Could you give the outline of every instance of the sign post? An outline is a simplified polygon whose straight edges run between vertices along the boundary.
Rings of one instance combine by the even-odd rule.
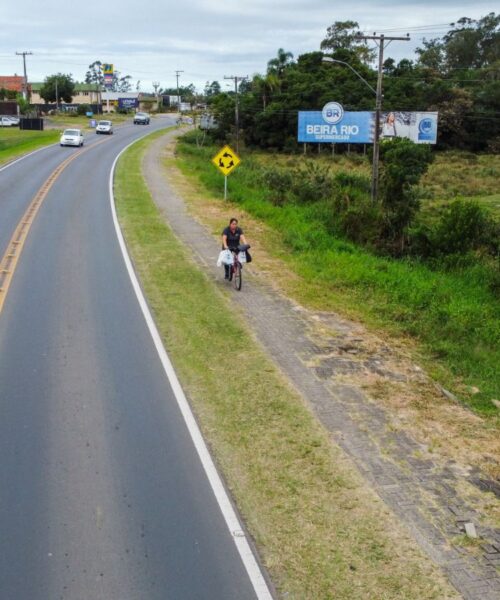
[[[224,199],[227,200],[227,193],[228,185],[227,176],[242,162],[238,155],[234,152],[230,146],[226,145],[212,158],[212,162],[217,169],[224,175]]]

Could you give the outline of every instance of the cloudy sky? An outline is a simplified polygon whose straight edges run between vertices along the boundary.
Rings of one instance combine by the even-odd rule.
[[[491,1],[447,0],[424,0],[409,2],[391,0],[379,3],[362,0],[355,2],[336,2],[332,0],[179,0],[148,0],[144,1],[116,0],[55,1],[23,0],[23,3],[5,2],[1,10],[0,75],[22,73],[22,58],[14,53],[26,50],[34,53],[27,57],[29,81],[42,81],[46,75],[57,72],[72,73],[76,80],[83,80],[87,66],[96,59],[112,63],[123,75],[130,74],[136,84],[139,79],[141,90],[149,92],[153,81],[159,81],[162,87],[175,86],[175,69],[183,70],[181,83],[193,82],[201,90],[207,80],[223,80],[224,75],[250,75],[265,71],[267,60],[275,55],[278,48],[282,47],[296,55],[318,49],[327,27],[336,20],[357,20],[361,29],[371,34],[375,31],[395,35],[411,32],[412,42],[393,42],[387,53],[397,59],[413,56],[414,48],[420,44],[423,37],[433,38],[447,31],[447,24],[465,16],[477,18],[495,10],[497,4]]]

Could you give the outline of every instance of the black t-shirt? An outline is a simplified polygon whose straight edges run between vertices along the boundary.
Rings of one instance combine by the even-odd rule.
[[[223,230],[222,235],[227,235],[227,246],[231,249],[237,249],[240,243],[240,238],[243,233],[242,229],[238,227],[236,228],[234,234],[231,230],[229,226]]]

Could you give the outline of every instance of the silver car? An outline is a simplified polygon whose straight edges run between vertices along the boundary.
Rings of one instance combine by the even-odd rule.
[[[96,127],[96,134],[113,134],[113,129],[112,122],[108,120],[103,120],[99,121]]]
[[[82,131],[79,129],[66,129],[61,136],[60,141],[60,146],[74,146],[81,147],[84,143],[84,139]]]
[[[137,112],[134,117],[133,123],[136,124],[148,125],[150,122],[150,118],[149,114],[142,112]]]

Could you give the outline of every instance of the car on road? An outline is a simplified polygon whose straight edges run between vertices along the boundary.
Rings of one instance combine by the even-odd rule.
[[[12,119],[7,116],[1,116],[0,119],[0,126],[3,127],[8,127],[17,126],[18,124],[19,123],[15,123],[13,119]]]
[[[84,142],[84,137],[82,131],[79,129],[66,129],[61,136],[60,141],[60,146],[83,146]]]
[[[141,124],[146,125],[150,123],[150,118],[149,114],[143,112],[139,112],[135,114],[134,119],[134,125],[137,124]]]
[[[96,127],[96,134],[109,134],[109,135],[113,134],[113,126],[111,121],[109,120],[103,120],[99,121]]]
[[[13,121],[12,122],[14,126],[18,126],[20,122],[20,118],[18,116],[12,115],[1,115],[2,118],[5,118],[11,121]]]

